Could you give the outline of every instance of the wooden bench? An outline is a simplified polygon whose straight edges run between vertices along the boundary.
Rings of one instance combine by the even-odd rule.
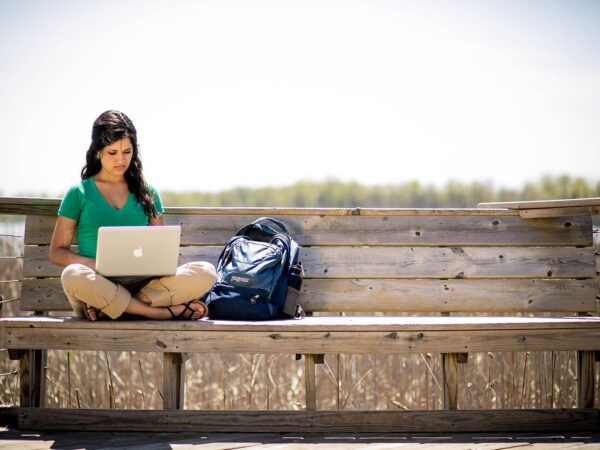
[[[299,244],[306,273],[300,301],[310,317],[300,320],[260,322],[101,321],[94,323],[71,317],[48,317],[47,312],[67,314],[70,309],[60,285],[61,269],[47,260],[59,199],[0,198],[0,214],[26,215],[20,310],[34,312],[35,316],[7,318],[1,320],[1,343],[20,364],[20,406],[3,409],[3,416],[17,419],[20,427],[55,429],[108,429],[240,431],[410,431],[589,430],[598,428],[599,414],[594,407],[594,365],[600,346],[600,319],[598,315],[598,282],[591,215],[598,213],[599,199],[483,205],[475,209],[362,209],[242,208],[166,208],[165,223],[182,225],[181,262],[201,259],[215,263],[223,245],[237,230],[259,216],[272,216],[284,221]],[[316,409],[315,368],[326,354],[442,354],[443,410],[377,411],[325,411]],[[44,380],[45,352],[51,349],[162,352],[164,410],[91,410],[44,408]],[[280,353],[305,355],[306,410],[294,411],[231,411],[183,410],[185,355],[201,353]],[[461,410],[458,403],[459,367],[472,352],[526,352],[530,351],[577,351],[578,407],[573,409],[487,410]]]

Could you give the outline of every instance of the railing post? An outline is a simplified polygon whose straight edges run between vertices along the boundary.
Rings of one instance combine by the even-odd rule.
[[[305,374],[306,396],[306,409],[312,411],[316,410],[316,375],[315,354],[305,354]]]
[[[20,407],[45,407],[45,382],[44,369],[46,365],[47,352],[44,350],[21,350],[10,352],[11,359],[18,359],[20,363]]]
[[[163,355],[163,409],[183,409],[184,403],[185,377],[185,360],[181,353],[164,352]]]

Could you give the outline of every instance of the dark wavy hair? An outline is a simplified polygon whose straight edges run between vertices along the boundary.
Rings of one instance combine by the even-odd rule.
[[[81,179],[88,179],[101,171],[100,151],[107,146],[126,137],[130,139],[133,150],[131,162],[125,173],[125,177],[129,191],[133,193],[136,199],[142,206],[147,216],[151,218],[158,215],[153,196],[144,180],[137,139],[137,133],[134,124],[127,115],[118,111],[110,110],[104,112],[94,121],[91,138],[91,143],[86,155],[86,163],[81,172]]]

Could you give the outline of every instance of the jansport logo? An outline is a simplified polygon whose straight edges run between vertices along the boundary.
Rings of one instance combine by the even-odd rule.
[[[230,279],[231,284],[232,283],[249,284],[251,280],[251,278],[237,275],[232,275]]]

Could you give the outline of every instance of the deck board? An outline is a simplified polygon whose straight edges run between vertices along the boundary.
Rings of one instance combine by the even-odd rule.
[[[464,433],[430,433],[408,434],[390,433],[384,434],[318,435],[266,433],[205,433],[190,431],[175,433],[148,432],[144,433],[124,432],[35,432],[10,429],[0,429],[0,450],[29,449],[83,448],[90,449],[113,447],[133,449],[161,450],[166,448],[214,450],[229,449],[242,449],[320,450],[333,449],[370,450],[391,448],[429,450],[437,450],[475,448],[479,450],[495,450],[527,447],[534,450],[584,448],[588,449],[600,447],[600,434],[588,433],[556,433],[544,434],[518,433],[514,434]]]

